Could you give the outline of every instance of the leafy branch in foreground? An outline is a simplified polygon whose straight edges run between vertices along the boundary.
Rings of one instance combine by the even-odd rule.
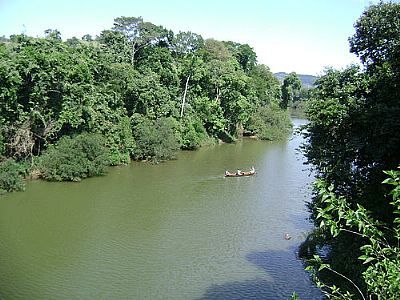
[[[345,232],[355,235],[364,239],[366,243],[359,249],[364,253],[359,258],[367,268],[363,273],[363,278],[367,287],[367,291],[363,292],[351,279],[336,271],[328,264],[324,263],[322,259],[316,254],[309,262],[312,264],[306,268],[316,274],[324,269],[334,273],[351,283],[358,295],[353,295],[349,292],[335,286],[330,286],[317,279],[316,279],[318,286],[322,288],[328,298],[339,299],[351,299],[361,296],[362,299],[372,298],[385,299],[396,299],[400,293],[400,283],[399,279],[400,269],[400,170],[384,171],[389,177],[382,182],[393,186],[391,194],[393,200],[389,203],[395,208],[394,211],[395,216],[393,224],[385,224],[372,218],[370,213],[362,206],[358,204],[354,208],[348,203],[344,197],[335,195],[333,186],[327,186],[322,180],[316,181],[316,187],[318,191],[318,196],[322,204],[317,210],[317,214],[316,218],[319,223],[320,229],[330,232],[333,237],[337,237],[341,232]]]

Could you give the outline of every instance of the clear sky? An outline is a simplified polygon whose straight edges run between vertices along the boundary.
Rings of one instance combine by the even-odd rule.
[[[205,38],[214,38],[218,40],[229,40],[241,43],[248,43],[256,51],[259,63],[267,64],[273,72],[285,71],[306,74],[320,74],[325,66],[340,68],[358,60],[348,52],[348,38],[354,33],[353,24],[369,4],[378,1],[360,0],[195,0],[70,0],[66,1],[48,0],[0,0],[0,36],[22,33],[32,36],[42,36],[45,29],[59,29],[64,40],[73,36],[80,38],[85,34],[98,35],[101,31],[112,27],[114,18],[122,16],[141,16],[146,20],[173,30],[176,34],[180,31],[190,31],[200,34]]]

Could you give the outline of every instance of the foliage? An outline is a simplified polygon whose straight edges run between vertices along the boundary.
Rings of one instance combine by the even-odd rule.
[[[255,92],[256,101],[257,106],[265,107],[269,105],[277,99],[280,99],[281,95],[281,91],[279,82],[270,70],[266,65],[258,65],[251,69],[250,76],[251,79],[250,84]]]
[[[122,16],[114,20],[114,25],[113,30],[119,32],[123,33],[123,34],[131,44],[131,62],[134,66],[135,55],[138,51],[152,44],[160,42],[168,38],[168,33],[165,29],[160,26],[157,26],[149,22],[144,22],[142,17],[126,17]]]
[[[287,111],[282,111],[275,103],[275,106],[263,107],[258,110],[250,119],[247,128],[260,139],[265,140],[279,140],[285,138],[289,132],[292,125]]]
[[[299,98],[299,96],[301,88],[301,82],[299,78],[296,73],[292,72],[284,79],[282,86],[282,99],[281,104],[280,104],[282,109],[287,109],[290,104],[295,100]]]
[[[13,159],[8,159],[0,162],[0,194],[4,192],[20,191],[24,189],[24,183],[21,176],[24,172],[24,168],[20,164],[16,163]]]
[[[366,72],[362,72],[358,67],[353,66],[341,71],[328,69],[325,74],[316,82],[315,97],[308,106],[308,115],[311,122],[307,127],[305,135],[309,142],[304,148],[309,163],[313,164],[321,177],[325,179],[330,184],[334,184],[338,193],[349,198],[363,199],[363,205],[383,217],[390,216],[387,205],[381,206],[382,190],[379,184],[382,179],[382,170],[395,168],[400,159],[400,121],[398,117],[400,112],[399,91],[398,84],[400,77],[396,71],[396,60],[389,59],[378,66],[378,61],[371,67],[367,65]],[[368,35],[360,35],[358,31],[351,41],[361,44],[380,37],[372,29]],[[371,6],[374,18],[376,11],[385,13],[393,7],[383,3],[376,6]],[[399,24],[399,15],[387,14],[395,19],[385,19],[388,24]],[[368,10],[357,23],[369,22],[370,14]],[[379,49],[369,48],[364,50],[363,55],[375,53]],[[398,40],[399,36],[394,34],[389,38],[393,41]],[[388,41],[389,46],[394,42]],[[367,194],[371,195],[370,199]]]
[[[161,118],[154,121],[144,117],[136,116],[133,119],[133,131],[136,144],[135,148],[133,150],[133,159],[150,160],[157,162],[174,158],[175,154],[179,147],[178,142],[178,138],[175,129],[177,125],[172,118]]]
[[[4,131],[3,127],[1,123],[1,120],[0,122],[0,160],[5,154],[5,144]]]
[[[176,36],[175,34],[172,44],[172,51],[178,55],[185,55],[187,54],[192,53],[200,49],[204,46],[204,41],[201,35],[195,33],[189,32],[179,32]]]
[[[400,4],[390,2],[386,3],[382,2],[378,4],[370,6],[357,21],[354,26],[356,31],[355,35],[350,38],[350,51],[360,57],[361,61],[369,67],[380,66],[386,62],[399,62],[400,40],[399,32],[400,26],[399,20],[400,18]]]
[[[181,139],[180,143],[182,149],[190,150],[194,150],[200,147],[208,138],[206,131],[199,119],[195,120],[189,117],[187,117],[182,120],[181,133]]]
[[[368,81],[365,74],[361,73],[358,67],[353,66],[341,72],[330,69],[327,70],[325,75],[317,80],[314,98],[309,101],[307,113],[310,122],[305,133],[308,143],[304,147],[308,161],[321,171],[320,175],[330,183],[340,186],[335,182],[340,181],[343,193],[349,190],[356,180],[355,171],[353,162],[359,159],[359,148],[364,146],[356,135],[361,133],[358,131],[362,128],[360,123],[352,130],[356,118],[363,118],[357,110],[363,102],[365,92],[368,88]]]
[[[369,7],[355,24],[356,34],[350,38],[351,51],[359,56],[364,65],[363,69],[352,65],[342,71],[327,69],[324,76],[317,80],[308,108],[308,115],[310,122],[305,128],[304,135],[309,143],[302,146],[307,160],[323,183],[318,185],[319,191],[310,206],[315,221],[322,231],[324,240],[321,246],[329,245],[329,252],[321,268],[328,269],[343,279],[338,285],[331,283],[324,283],[326,289],[341,297],[341,291],[346,290],[357,297],[368,293],[378,298],[395,299],[399,292],[398,275],[400,266],[398,243],[398,192],[394,192],[393,202],[389,203],[386,198],[387,188],[381,185],[384,178],[384,170],[394,170],[400,161],[400,104],[399,100],[400,72],[400,42],[399,38],[400,24],[400,4],[381,2]],[[398,182],[398,173],[390,172],[392,179],[385,182]],[[357,257],[363,260],[365,264],[361,264]],[[347,288],[342,281],[350,283]]]
[[[100,135],[83,133],[73,138],[66,136],[62,137],[56,145],[51,145],[41,157],[39,164],[39,168],[42,178],[51,181],[79,181],[84,178],[89,177],[103,175],[108,164],[108,152],[106,147],[104,138]]]
[[[224,43],[228,48],[242,68],[246,73],[248,73],[253,70],[256,66],[257,62],[257,56],[253,49],[247,44],[241,44],[228,41],[229,42],[224,42]]]
[[[350,279],[334,270],[330,265],[325,263],[316,255],[312,262],[318,266],[318,272],[326,269],[339,275],[351,282],[353,286],[363,299],[374,297],[386,299],[395,299],[400,293],[400,283],[398,279],[400,271],[400,249],[399,245],[400,237],[400,171],[389,171],[385,174],[391,176],[383,182],[394,186],[391,192],[392,198],[390,204],[394,207],[395,217],[393,225],[383,223],[371,217],[371,213],[362,206],[358,204],[355,209],[351,207],[344,197],[335,195],[333,186],[327,186],[325,182],[321,181],[317,181],[316,185],[318,192],[318,197],[320,204],[317,210],[316,220],[318,221],[321,230],[328,230],[334,238],[342,232],[346,232],[361,238],[365,241],[361,248],[362,254],[359,258],[367,267],[363,274],[367,290],[368,296],[364,295],[360,288]],[[320,285],[334,298],[344,299],[349,299],[353,298],[348,291],[344,293],[339,287],[330,287],[320,282]],[[312,266],[309,270],[314,270]]]

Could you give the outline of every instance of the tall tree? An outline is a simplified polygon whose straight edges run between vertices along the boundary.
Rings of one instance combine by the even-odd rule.
[[[54,39],[59,40],[61,40],[61,32],[56,29],[48,29],[44,31],[46,38]]]
[[[164,39],[167,39],[169,32],[162,27],[161,26],[157,26],[149,22],[144,22],[142,17],[125,17],[124,16],[114,19],[114,25],[113,30],[121,32],[124,34],[131,45],[131,64],[134,65],[135,56],[137,52],[141,49],[154,43],[159,42]]]
[[[282,86],[282,95],[281,108],[286,109],[289,105],[289,104],[293,102],[295,98],[299,96],[300,91],[301,87],[301,82],[296,73],[292,71],[284,80]]]
[[[400,60],[400,4],[391,2],[383,3],[383,2],[377,5],[373,5],[367,10],[366,10],[355,24],[356,34],[349,39],[350,45],[350,51],[358,56],[364,64],[365,64],[369,67],[381,65],[388,62],[392,64],[397,62],[397,68]]]
[[[204,41],[201,35],[190,32],[179,32],[179,33],[175,35],[173,40],[172,43],[172,49],[176,54],[181,56],[185,55],[190,54],[198,50],[204,46]]]
[[[258,107],[266,106],[270,104],[274,101],[278,101],[281,96],[281,92],[279,80],[278,80],[266,65],[258,65],[251,69],[250,75],[251,79],[251,83],[256,94],[257,103],[256,103]]]
[[[249,73],[257,64],[257,56],[253,48],[251,47],[247,44],[242,44],[230,41],[226,41],[228,42],[223,42],[227,47],[231,53],[236,59],[242,68],[246,73]]]
[[[196,64],[197,57],[195,57],[195,52],[204,47],[204,41],[201,35],[196,34],[191,32],[179,32],[174,38],[172,44],[172,49],[176,55],[181,56],[184,63],[182,64],[185,74],[184,73],[185,80],[184,89],[182,98],[180,114],[181,119],[183,116],[189,84],[190,78],[195,71],[194,69]]]

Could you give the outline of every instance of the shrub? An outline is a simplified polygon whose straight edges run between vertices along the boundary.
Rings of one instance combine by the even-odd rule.
[[[193,120],[190,118],[184,118],[181,124],[181,148],[188,150],[194,150],[200,147],[204,141],[208,139],[208,136],[204,127],[199,120]]]
[[[52,181],[79,181],[83,178],[94,176],[98,176],[104,174],[106,166],[109,164],[107,148],[104,146],[105,142],[103,137],[99,135],[83,133],[73,138],[67,137],[61,138],[57,145],[51,145],[42,156],[39,163],[39,169],[43,178]]]
[[[128,117],[123,117],[118,120],[118,123],[108,127],[108,132],[103,133],[106,139],[106,143],[109,149],[109,161],[110,165],[128,164],[130,161],[130,153],[132,152],[134,145],[134,140],[132,135],[132,131],[130,121]]]
[[[259,139],[266,140],[278,140],[286,137],[288,132],[292,125],[291,124],[290,118],[286,110],[282,110],[272,105],[271,106],[265,107],[260,108],[250,119],[248,127],[249,130],[256,134]]]
[[[12,159],[7,159],[7,160],[0,162],[0,193],[6,192],[19,191],[24,189],[24,183],[21,175],[24,171],[22,166],[17,163]]]
[[[155,162],[172,159],[175,157],[175,154],[179,147],[178,140],[175,130],[176,122],[170,118],[161,118],[154,121],[144,118],[139,117],[134,120],[136,124],[133,125],[133,133],[136,143],[133,153],[133,158],[139,160],[151,160]]]

